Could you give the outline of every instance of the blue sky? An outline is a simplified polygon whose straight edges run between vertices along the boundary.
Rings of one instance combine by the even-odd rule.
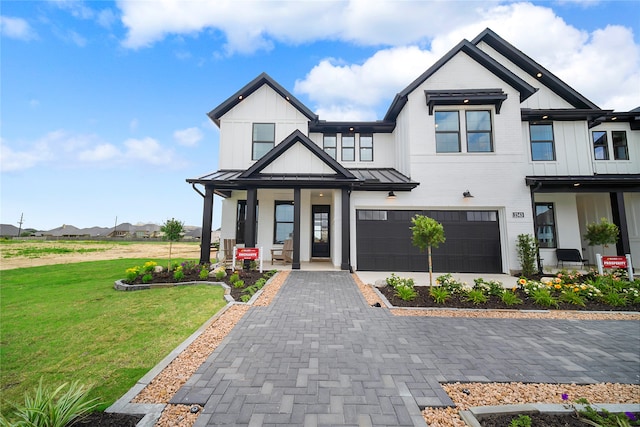
[[[191,225],[201,225],[203,199],[184,181],[217,170],[218,130],[205,115],[264,70],[325,120],[373,120],[382,118],[395,95],[462,39],[471,39],[488,26],[602,108],[625,112],[640,105],[640,2],[634,0],[616,1],[578,0],[522,2],[506,1],[394,1],[372,0],[328,1],[183,1],[173,0],[65,1],[3,1],[0,5],[0,223],[15,225],[24,213],[24,227],[46,230],[70,223],[78,227],[113,226],[114,222],[161,223],[173,217]],[[214,226],[218,228],[220,200],[215,199]]]

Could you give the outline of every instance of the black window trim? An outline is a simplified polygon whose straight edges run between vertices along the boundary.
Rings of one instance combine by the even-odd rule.
[[[252,125],[252,133],[251,137],[252,141],[252,147],[251,160],[254,161],[260,160],[260,158],[256,158],[255,151],[256,144],[271,144],[271,148],[275,147],[275,123],[271,122],[253,122]],[[255,125],[272,125],[273,131],[273,141],[258,141],[254,139],[255,131]]]
[[[354,162],[356,161],[355,151],[356,147],[356,140],[355,133],[344,133],[342,134],[341,135],[341,161]],[[353,145],[349,147],[345,147],[344,145],[344,141],[345,137],[350,137],[353,141]],[[351,160],[345,160],[344,156],[345,150],[347,150],[351,151],[353,155]]]
[[[461,140],[461,135],[462,129],[461,131],[460,116],[460,110],[451,110],[448,109],[444,110],[438,110],[433,113],[434,118],[434,122],[436,138],[436,153],[449,154],[462,153]],[[453,113],[454,111],[457,115],[458,123],[458,131],[439,131],[437,128],[436,117],[437,113]],[[456,134],[458,142],[458,151],[438,151],[438,146],[437,135],[439,134]]]
[[[364,162],[373,162],[374,160],[374,137],[372,133],[363,133],[359,135],[359,161]],[[369,147],[363,147],[362,144],[362,139],[363,135],[365,137],[370,137],[371,142],[371,146]],[[370,160],[363,160],[362,158],[362,154],[363,150],[371,152],[371,156]]]
[[[272,238],[274,244],[282,244],[285,242],[276,240],[277,232],[277,227],[279,223],[288,224],[292,224],[293,226],[295,220],[293,219],[290,221],[278,221],[277,215],[276,210],[277,212],[277,207],[281,205],[285,205],[294,206],[294,201],[290,200],[276,200],[274,204],[273,219],[274,217],[273,234],[273,240]]]
[[[538,241],[539,248],[544,249],[553,249],[558,247],[557,222],[556,217],[555,202],[535,202],[534,208],[535,216],[535,220],[536,232],[535,236]],[[540,241],[538,233],[538,230],[541,225],[549,225],[552,227],[553,237],[552,235],[553,241],[551,246],[543,246]],[[551,210],[552,214],[552,223],[548,224],[540,224],[538,220],[538,206],[545,206]]]
[[[493,122],[493,118],[490,110],[478,109],[465,109],[465,122],[464,122],[466,141],[467,142],[466,153],[494,153]],[[476,130],[470,131],[468,126],[467,113],[471,112],[484,112],[488,113],[489,117],[489,123],[490,127],[488,131],[485,130],[477,131]],[[483,134],[485,133],[489,133],[489,137],[490,147],[489,151],[469,151],[469,134]]]
[[[335,160],[337,159],[338,147],[338,138],[336,133],[326,133],[328,134],[323,134],[323,151],[324,151]],[[325,143],[325,138],[328,137],[333,137],[336,144],[332,147],[328,147]],[[332,156],[326,149],[330,149],[334,150],[334,155]]]
[[[529,122],[529,142],[530,146],[531,160],[536,162],[549,161],[547,162],[556,161],[555,140],[555,132],[553,122],[537,122]],[[533,147],[534,143],[548,143],[551,142],[552,152],[552,159],[535,159]],[[550,126],[551,130],[552,140],[538,140],[534,141],[531,136],[531,126]]]

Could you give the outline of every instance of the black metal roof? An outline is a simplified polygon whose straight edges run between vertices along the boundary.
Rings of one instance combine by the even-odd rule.
[[[495,105],[496,110],[496,114],[500,114],[501,105],[507,98],[507,94],[500,89],[480,89],[476,90],[468,89],[463,90],[425,90],[426,102],[429,109],[429,114],[432,115],[434,106],[439,105],[484,105],[491,104]]]
[[[598,175],[562,176],[527,176],[525,179],[526,185],[530,186],[534,192],[610,192],[615,191],[640,192],[640,174],[600,174]]]

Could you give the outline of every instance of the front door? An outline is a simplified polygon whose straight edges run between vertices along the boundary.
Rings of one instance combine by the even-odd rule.
[[[312,258],[330,258],[330,205],[312,205],[312,221],[313,225],[312,238]]]

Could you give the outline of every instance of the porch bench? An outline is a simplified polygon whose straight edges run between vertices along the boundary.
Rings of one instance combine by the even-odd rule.
[[[557,267],[562,263],[563,267],[565,262],[579,263],[583,266],[588,265],[588,260],[582,258],[580,251],[576,249],[556,249]]]

